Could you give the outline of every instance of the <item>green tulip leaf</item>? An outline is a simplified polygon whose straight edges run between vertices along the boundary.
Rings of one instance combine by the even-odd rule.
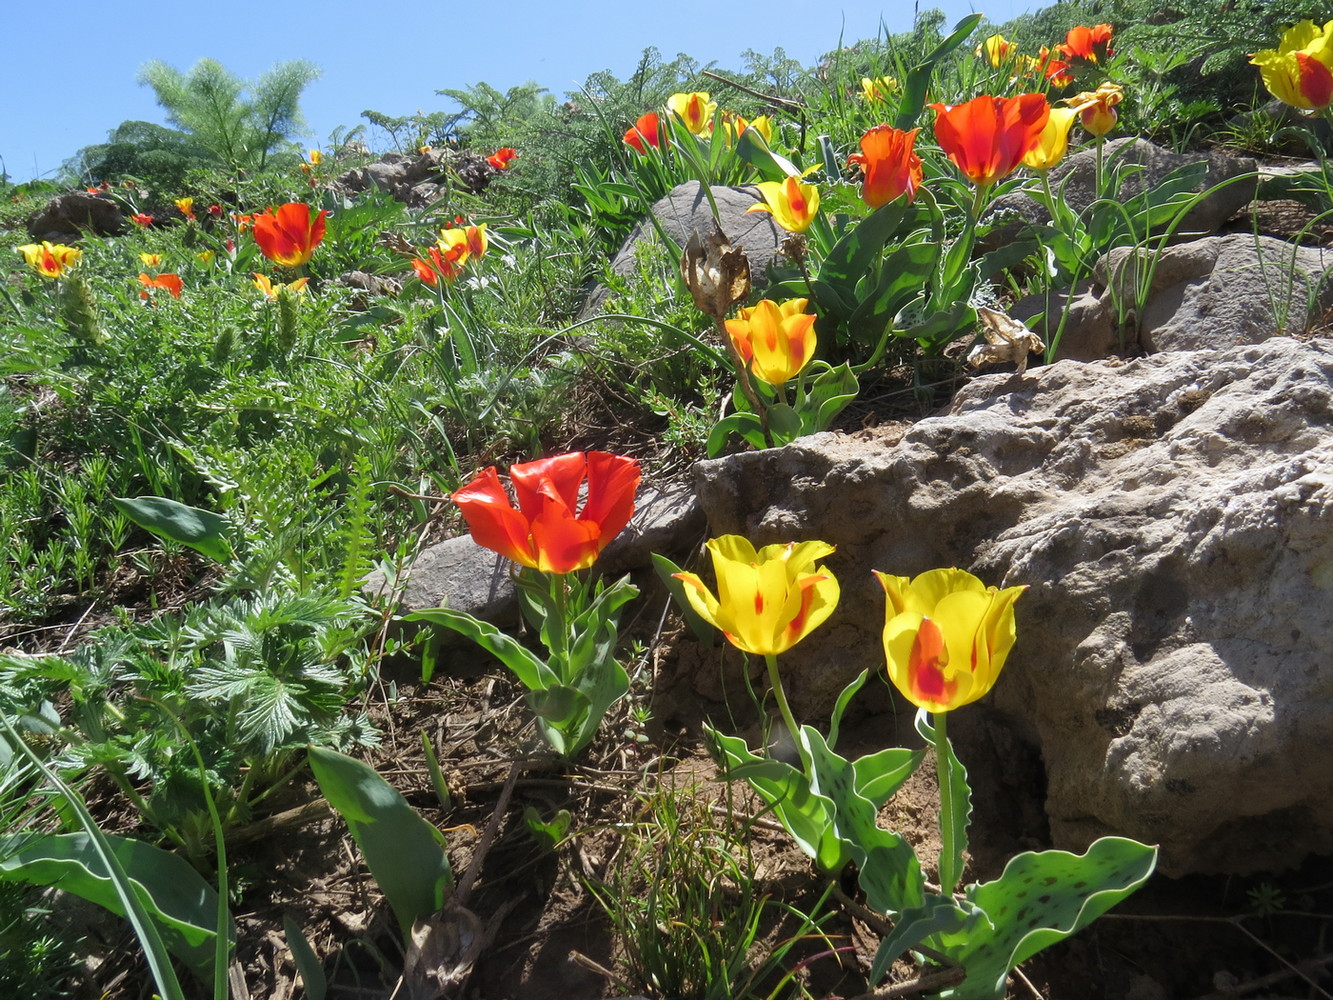
[[[764,436],[762,424],[757,414],[749,412],[735,412],[719,420],[710,433],[706,445],[706,451],[709,458],[716,458],[725,448],[730,434],[735,432],[756,449],[763,450],[768,444]]]
[[[404,621],[425,621],[445,626],[469,638],[503,662],[529,690],[540,690],[560,680],[545,661],[521,645],[513,638],[489,623],[483,622],[465,613],[446,608],[426,609],[402,616]]]
[[[125,517],[152,533],[187,546],[220,563],[226,563],[234,553],[230,539],[231,527],[228,521],[216,513],[182,504],[169,498],[145,496],[135,498],[113,497],[112,502]]]
[[[446,890],[454,883],[442,833],[413,809],[400,793],[367,764],[331,750],[311,746],[306,749],[314,776],[330,805],[343,817],[371,872],[397,918],[405,942],[415,921],[439,910],[444,904]]]
[[[977,927],[939,933],[930,940],[931,945],[968,969],[967,980],[939,995],[950,1000],[1002,1000],[1009,971],[1048,946],[1068,938],[1134,892],[1149,878],[1155,867],[1158,849],[1126,838],[1106,837],[1094,842],[1083,856],[1061,851],[1021,854],[1011,859],[998,880],[968,887],[965,896],[985,915],[993,930],[982,934]]]
[[[216,892],[189,863],[178,855],[142,841],[104,833],[106,845],[123,870],[166,947],[203,982],[212,982],[217,941],[218,899]],[[87,832],[48,835],[6,834],[0,837],[0,881],[20,881],[45,886],[56,886],[122,917],[127,914],[110,876]],[[234,930],[229,927],[228,938],[234,941]]]

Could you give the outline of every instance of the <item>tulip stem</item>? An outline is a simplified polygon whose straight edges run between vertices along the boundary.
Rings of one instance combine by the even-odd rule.
[[[765,654],[771,688],[791,737],[802,759],[805,760],[805,752],[799,734],[799,730],[786,697],[778,671],[776,654]]]
[[[934,726],[937,776],[941,804],[939,816],[941,847],[939,858],[939,876],[942,895],[952,897],[960,873],[954,845],[957,843],[957,824],[959,817],[955,816],[954,801],[952,748],[947,735],[947,722],[948,712],[931,713]]]
[[[739,383],[743,393],[753,408],[759,419],[765,440],[771,443],[772,439],[769,428],[767,408],[761,402],[750,379],[749,369],[732,340],[721,317],[715,317],[715,323],[720,338],[737,370]]]

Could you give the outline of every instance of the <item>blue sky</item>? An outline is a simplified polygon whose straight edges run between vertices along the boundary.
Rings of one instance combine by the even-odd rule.
[[[13,181],[51,175],[78,149],[104,140],[108,131],[127,119],[166,123],[150,89],[135,83],[140,66],[156,58],[185,71],[201,58],[214,58],[242,78],[251,79],[281,61],[302,58],[318,64],[324,73],[303,95],[302,108],[311,129],[310,143],[323,142],[336,127],[360,125],[365,108],[395,115],[454,108],[434,91],[485,82],[502,90],[532,80],[560,96],[578,87],[593,71],[608,70],[623,79],[633,70],[644,47],[656,46],[667,59],[681,52],[722,69],[739,69],[744,49],[769,54],[778,46],[806,65],[839,44],[877,35],[881,21],[893,32],[910,28],[913,4],[856,0],[761,0],[742,4],[718,0],[672,0],[651,6],[630,0],[480,0],[476,2],[369,3],[364,0],[235,0],[228,4],[185,2],[115,8],[102,1],[64,0],[56,10],[41,4],[14,4],[6,16],[8,89],[0,108],[0,156]],[[976,9],[998,23],[1048,4],[1032,0],[922,0],[921,8],[939,7],[952,22]]]

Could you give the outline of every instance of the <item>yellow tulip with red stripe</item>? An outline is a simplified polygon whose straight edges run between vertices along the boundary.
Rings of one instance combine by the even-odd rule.
[[[749,208],[747,212],[767,212],[773,215],[775,222],[786,231],[797,233],[804,232],[816,217],[820,199],[817,186],[804,184],[796,177],[789,176],[780,182],[761,182],[757,186],[764,201]]]
[[[834,547],[820,540],[767,545],[756,551],[751,542],[739,535],[726,535],[707,541],[717,580],[716,597],[695,573],[674,574],[685,584],[684,593],[697,614],[722,631],[728,641],[744,652],[772,657],[793,647],[828,618],[837,605],[840,594],[838,581],[817,562],[834,552]]]
[[[783,385],[796,376],[813,357],[817,341],[814,329],[815,317],[804,312],[809,301],[803,297],[778,303],[771,300],[762,300],[752,307],[739,309],[737,319],[725,320],[726,329],[739,355],[756,377],[773,386]]]
[[[933,569],[912,579],[874,572],[887,596],[883,642],[890,679],[908,701],[935,714],[952,710],[983,697],[994,684],[1017,637],[1013,605],[1026,588],[1022,586],[1000,589],[988,587],[970,573],[957,569]]]

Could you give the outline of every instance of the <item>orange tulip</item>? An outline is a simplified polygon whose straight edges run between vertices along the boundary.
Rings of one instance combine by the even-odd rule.
[[[850,155],[849,162],[860,164],[864,173],[861,198],[872,208],[877,208],[904,194],[912,201],[923,177],[922,160],[915,154],[913,146],[918,130],[906,132],[888,125],[878,125],[867,131],[860,140],[861,153]]]
[[[467,244],[460,243],[442,247],[438,245],[427,248],[427,253],[430,258],[429,262],[420,258],[414,258],[411,263],[420,280],[431,287],[436,287],[441,277],[452,283],[462,271],[463,261],[467,255]]]
[[[489,165],[496,170],[503,170],[507,169],[511,161],[518,155],[516,149],[506,147],[498,150],[493,154],[486,158]]]
[[[175,298],[180,298],[183,287],[182,279],[177,274],[162,274],[150,277],[147,273],[140,273],[137,280],[144,286],[140,292],[141,299],[147,299],[151,289],[162,288],[167,290]]]
[[[666,149],[668,144],[666,136],[662,133],[660,119],[656,112],[647,112],[638,119],[633,127],[626,131],[622,141],[642,155],[646,155],[648,147]]]
[[[310,206],[303,203],[287,203],[276,209],[254,217],[254,238],[263,254],[278,264],[293,267],[306,263],[324,237],[326,211],[320,211],[312,220]]]
[[[1051,109],[1044,94],[1030,93],[1011,98],[1002,98],[983,95],[961,105],[930,104],[937,113],[935,128],[937,141],[951,160],[975,186],[985,187],[1008,175],[1022,162],[1024,156],[1039,143]]]
[[[549,573],[565,573],[590,567],[607,544],[626,526],[634,512],[634,497],[640,478],[639,463],[634,459],[596,451],[570,453],[512,466],[509,473],[518,502],[516,510],[499,479],[495,466],[484,469],[473,482],[452,493],[476,543],[525,566]],[[581,511],[576,513],[580,492],[586,479],[586,496]]]
[[[1075,26],[1068,31],[1065,43],[1056,47],[1067,57],[1097,64],[1110,57],[1114,52],[1109,48],[1112,36],[1112,26],[1108,24],[1100,24],[1093,27]]]

